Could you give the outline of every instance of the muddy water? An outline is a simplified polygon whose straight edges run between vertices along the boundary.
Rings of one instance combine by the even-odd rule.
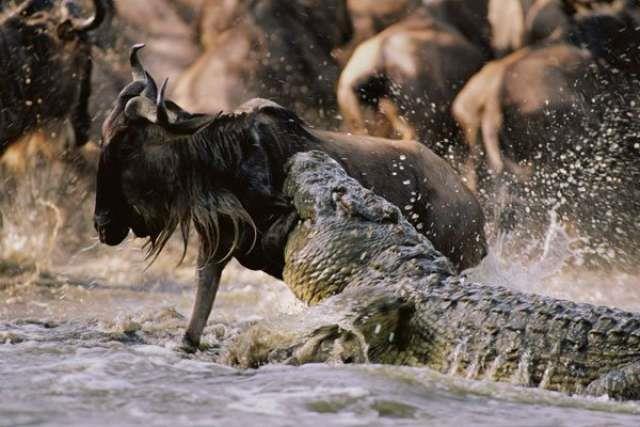
[[[0,267],[0,426],[31,425],[64,426],[239,425],[325,426],[329,425],[538,426],[640,426],[640,403],[571,397],[560,394],[483,381],[474,381],[438,374],[427,369],[370,365],[346,365],[268,366],[255,370],[240,370],[214,363],[224,341],[252,322],[304,310],[282,283],[232,264],[225,273],[222,288],[204,338],[210,348],[193,356],[176,349],[192,303],[192,253],[183,266],[175,268],[176,250],[171,250],[147,270],[138,242],[130,241],[117,249],[100,247],[89,237],[77,244],[64,237],[50,205],[38,203],[29,215],[5,215],[1,259],[14,261]],[[627,273],[596,273],[565,265],[572,256],[568,238],[560,226],[552,224],[545,240],[535,243],[534,256],[515,257],[509,250],[509,235],[496,238],[486,262],[466,275],[474,279],[558,297],[640,311],[640,276]]]

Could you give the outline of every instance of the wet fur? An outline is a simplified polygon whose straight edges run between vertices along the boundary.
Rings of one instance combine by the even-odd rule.
[[[106,158],[111,157],[109,168],[114,166],[120,156],[131,156],[132,160],[144,163],[145,175],[153,178],[153,182],[141,183],[141,188],[159,188],[158,197],[151,203],[133,203],[132,208],[142,219],[151,232],[146,245],[147,257],[153,262],[161,252],[174,232],[179,229],[186,250],[193,225],[197,231],[207,257],[221,261],[229,257],[241,244],[241,239],[246,236],[245,225],[255,234],[255,224],[236,196],[224,187],[225,183],[217,180],[216,173],[207,173],[207,171],[227,171],[233,168],[234,162],[240,161],[242,154],[239,150],[242,133],[226,123],[230,118],[221,116],[216,119],[216,126],[189,137],[182,138],[163,145],[152,145],[144,154],[134,152],[128,153],[126,145],[120,144],[106,149],[121,151],[106,154]],[[229,240],[226,235],[221,238],[222,224],[231,226],[233,234]],[[145,194],[134,194],[133,200],[145,199]],[[146,158],[137,158],[143,154]]]

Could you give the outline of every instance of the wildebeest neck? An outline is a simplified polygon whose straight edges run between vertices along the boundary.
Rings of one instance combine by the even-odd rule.
[[[173,231],[179,223],[185,238],[191,220],[204,243],[206,252],[213,257],[222,257],[233,254],[242,257],[243,264],[255,268],[265,269],[263,263],[265,255],[255,243],[278,221],[288,214],[291,208],[282,195],[282,186],[284,179],[284,164],[291,155],[306,148],[305,137],[306,133],[299,118],[281,107],[266,107],[236,114],[220,115],[205,128],[183,140],[178,140],[168,144],[166,154],[176,163],[169,169],[176,173],[167,183],[169,187],[175,183],[175,188],[165,193],[174,195],[167,231]],[[270,273],[280,275],[277,265]]]

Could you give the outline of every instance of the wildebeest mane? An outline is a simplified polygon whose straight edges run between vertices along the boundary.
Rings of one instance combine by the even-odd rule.
[[[170,152],[161,165],[157,165],[158,172],[174,171],[175,175],[169,177],[168,183],[174,194],[161,208],[165,216],[160,233],[150,236],[146,246],[148,258],[152,264],[163,249],[174,232],[179,228],[183,244],[183,250],[180,262],[184,259],[188,245],[192,223],[200,237],[203,251],[208,260],[215,258],[219,261],[225,260],[246,242],[248,228],[253,234],[252,243],[244,249],[250,251],[255,243],[257,236],[257,228],[252,218],[240,201],[230,190],[232,183],[226,182],[221,176],[242,161],[242,144],[244,139],[248,137],[247,114],[233,115],[225,115],[219,114],[208,127],[184,139],[171,142],[167,148]],[[222,241],[225,225],[229,225],[234,229],[231,242]],[[229,244],[229,248],[222,248],[220,244]],[[219,253],[220,249],[225,251],[222,257]],[[150,216],[142,214],[146,220]],[[166,160],[172,164],[166,165]]]

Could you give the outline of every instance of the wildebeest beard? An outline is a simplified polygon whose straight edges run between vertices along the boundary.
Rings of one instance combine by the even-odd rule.
[[[132,49],[130,58],[134,80],[122,90],[103,126],[103,139],[106,143],[102,150],[98,172],[95,215],[95,225],[102,242],[113,245],[120,244],[130,228],[139,237],[147,237],[147,258],[154,262],[178,227],[184,244],[181,262],[185,257],[192,225],[201,238],[201,256],[220,261],[227,259],[240,249],[251,251],[257,236],[257,228],[251,216],[235,194],[232,177],[237,170],[241,156],[241,144],[246,133],[234,120],[186,112],[174,103],[164,101],[165,82],[159,91],[153,78],[144,70],[137,53],[144,45],[136,45]]]
[[[237,250],[251,251],[255,245],[258,231],[253,219],[236,195],[230,189],[231,184],[225,178],[241,158],[241,140],[247,136],[242,131],[222,124],[228,120],[220,115],[210,126],[192,135],[173,140],[155,148],[160,152],[140,163],[145,165],[141,175],[153,179],[149,184],[155,197],[146,197],[144,202],[132,204],[132,209],[141,216],[149,233],[145,247],[150,264],[156,260],[173,234],[178,230],[184,245],[180,261],[184,260],[188,246],[192,225],[200,237],[202,250],[208,259],[226,260]]]

